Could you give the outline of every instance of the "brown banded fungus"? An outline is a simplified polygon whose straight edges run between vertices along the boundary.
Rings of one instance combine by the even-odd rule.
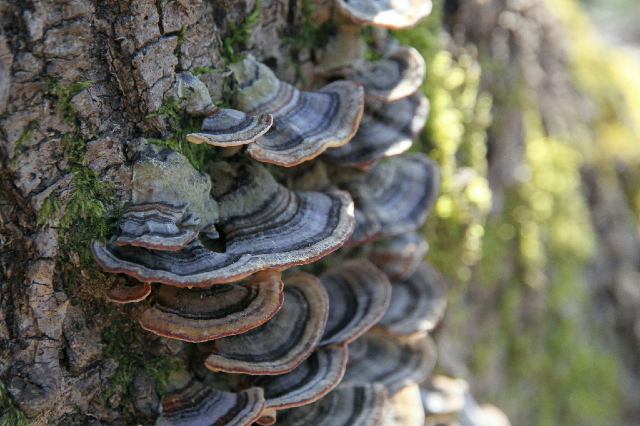
[[[182,72],[177,75],[178,95],[186,104],[185,110],[194,115],[205,115],[200,132],[186,135],[188,141],[198,144],[205,142],[212,145],[221,146],[236,146],[250,143],[265,133],[271,127],[273,120],[270,114],[263,114],[256,116],[251,116],[236,110],[220,108],[215,106],[204,83],[196,77],[187,72]]]
[[[371,240],[394,236],[417,230],[425,221],[429,210],[436,198],[438,189],[439,175],[438,167],[436,163],[423,154],[416,153],[403,155],[391,158],[385,162],[377,164],[365,173],[354,171],[348,173],[331,175],[341,188],[346,190],[352,195],[356,209],[360,211],[367,222],[378,222],[379,230],[367,240]],[[360,244],[367,241],[358,240],[353,237],[346,243],[350,245]],[[356,222],[356,229],[363,225]]]
[[[336,343],[348,343],[354,340],[375,324],[384,314],[387,308],[391,293],[391,286],[387,277],[371,263],[363,259],[356,259],[340,263],[328,269],[320,278],[329,296],[329,313],[326,327],[320,345]]]
[[[403,280],[391,282],[392,292],[391,301],[385,314],[378,324],[387,332],[399,335],[409,335],[433,330],[443,317],[446,307],[446,286],[443,279],[437,271],[429,264],[422,262],[411,276]]]
[[[113,302],[120,303],[131,303],[143,301],[151,292],[151,283],[147,282],[139,283],[133,285],[121,285],[106,291],[107,299]]]
[[[137,139],[130,143],[127,150],[128,155],[133,164],[132,189],[131,202],[124,207],[116,225],[116,234],[111,243],[117,245],[127,245],[164,250],[176,250],[187,245],[200,232],[208,233],[212,238],[217,236],[214,224],[218,218],[217,204],[210,196],[211,183],[208,176],[194,169],[184,156],[165,147],[149,144],[143,139]]]
[[[340,247],[349,237],[353,228],[353,204],[348,194],[342,190],[325,193],[309,192],[292,192],[277,183],[264,167],[253,161],[243,161],[236,163],[216,163],[210,169],[214,184],[211,192],[220,207],[220,218],[219,227],[224,237],[224,253],[219,253],[208,249],[196,238],[184,248],[176,251],[153,250],[140,247],[105,245],[96,241],[92,245],[94,255],[102,267],[110,272],[124,272],[142,281],[158,282],[177,286],[190,287],[204,286],[238,280],[260,270],[271,268],[282,268],[311,262]]]
[[[386,385],[390,397],[403,387],[416,383],[421,383],[430,376],[436,361],[436,350],[434,341],[426,335],[411,339],[403,340],[375,331],[369,331],[348,345],[349,359],[346,372],[343,378],[343,383],[354,383],[359,384],[375,382],[380,382]]]
[[[258,418],[264,407],[264,397],[262,388],[251,388],[238,393],[223,392],[206,387],[199,381],[194,379],[185,380],[179,388],[172,392],[163,400],[160,415],[156,422],[155,426],[200,426],[205,425],[228,426],[245,426],[250,424]]]
[[[381,383],[369,383],[360,385],[340,385],[322,398],[310,404],[280,411],[278,418],[278,426],[381,426],[384,418],[387,405],[386,389]]]
[[[399,280],[407,278],[415,272],[426,253],[428,249],[428,244],[422,235],[416,232],[409,232],[396,236],[381,240],[375,243],[368,255],[368,259],[384,272],[391,280]]]
[[[431,0],[407,0],[403,1],[385,0],[336,0],[339,10],[354,22],[363,25],[370,25],[398,29],[412,26],[431,12],[432,6]]]
[[[356,134],[348,143],[336,148],[327,149],[323,157],[338,165],[366,168],[383,158],[399,155],[410,148],[413,140],[425,125],[428,114],[429,106],[427,98],[420,92],[416,92],[411,95],[392,102],[382,102],[371,99],[366,99],[364,112],[360,126]]]
[[[282,305],[283,297],[282,289],[283,284],[280,278],[280,272],[272,270],[259,271],[241,284],[221,284],[200,288],[189,289],[166,285],[161,285],[157,295],[155,305],[142,314],[139,321],[143,328],[163,336],[193,342],[201,342],[244,332],[260,325],[275,315]]]
[[[318,348],[296,368],[284,374],[268,376],[244,376],[241,385],[243,389],[250,386],[263,388],[265,397],[265,408],[271,408],[275,410],[305,405],[321,398],[338,385],[345,371],[347,360],[347,349],[345,345],[338,346],[332,345]],[[260,424],[269,424],[269,419],[260,419]]]
[[[420,53],[414,48],[406,46],[399,46],[378,60],[365,62],[361,70],[345,76],[349,79],[358,82],[363,86],[366,97],[382,102],[392,102],[414,94],[420,87],[426,75],[426,65]]]
[[[234,72],[239,87],[237,103],[240,110],[252,115],[267,114],[273,115],[273,125],[269,131],[248,146],[247,152],[257,160],[285,166],[292,166],[315,157],[329,147],[344,145],[356,132],[362,115],[364,94],[362,88],[359,84],[347,81],[336,81],[325,86],[314,92],[302,92],[293,86],[279,80],[266,65],[247,59],[229,66]]]
[[[260,375],[272,375],[285,373],[292,370],[305,360],[315,348],[320,340],[326,323],[328,310],[328,296],[320,281],[314,276],[303,273],[296,273],[288,276],[284,281],[284,301],[281,308],[275,316],[265,323],[242,334],[221,338],[208,343],[206,349],[211,352],[205,362],[206,367],[213,371],[219,371]]]

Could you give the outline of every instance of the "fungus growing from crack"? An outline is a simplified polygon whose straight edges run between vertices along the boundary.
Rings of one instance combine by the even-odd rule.
[[[222,371],[232,373],[244,373],[258,375],[271,375],[285,373],[294,369],[308,357],[319,342],[327,320],[328,308],[328,296],[320,281],[314,276],[303,273],[296,273],[288,276],[284,281],[284,301],[280,310],[267,322],[242,334],[221,338],[208,343],[202,348],[211,353],[205,361],[206,367],[213,371]]]
[[[437,164],[422,153],[400,155],[378,164],[365,173],[354,170],[330,174],[336,183],[351,194],[356,208],[367,222],[377,223],[380,229],[363,241],[362,234],[355,235],[346,243],[350,246],[377,239],[394,236],[417,230],[425,221],[429,210],[436,198],[438,189],[439,173]],[[356,222],[356,230],[363,225]],[[361,237],[360,241],[354,237]]]
[[[280,411],[277,425],[286,426],[382,426],[387,404],[387,398],[385,386],[380,383],[368,383],[359,385],[340,385],[322,398],[310,404]]]
[[[252,388],[237,393],[223,392],[206,387],[199,381],[190,377],[184,372],[172,387],[169,395],[163,400],[160,415],[156,422],[155,426],[198,426],[205,425],[228,426],[244,426],[249,425],[259,417],[264,407],[264,397],[262,388]]]
[[[137,139],[130,143],[127,149],[128,157],[133,164],[132,191],[131,202],[124,207],[116,225],[115,236],[112,241],[112,245],[126,245],[163,250],[177,250],[185,246],[194,239],[200,231],[214,238],[218,236],[214,226],[218,218],[218,205],[210,196],[211,182],[208,176],[194,169],[184,156],[165,147],[149,144],[143,139]]]
[[[378,331],[371,330],[348,345],[349,359],[342,383],[348,383],[361,384],[375,382],[380,382],[387,386],[389,396],[393,395],[403,387],[416,383],[421,383],[429,377],[435,365],[436,357],[436,351],[435,344],[432,339],[425,335],[410,339],[401,340]]]
[[[238,280],[260,270],[271,268],[282,268],[311,262],[340,247],[349,237],[353,228],[353,204],[348,194],[342,190],[325,193],[307,192],[292,192],[277,183],[264,167],[253,161],[242,161],[237,163],[216,163],[210,169],[214,184],[211,193],[218,202],[220,213],[219,227],[223,236],[224,252],[220,253],[207,249],[199,239],[192,240],[185,248],[176,251],[154,250],[145,248],[93,242],[92,249],[99,264],[108,272],[124,272],[144,282],[157,282],[184,287],[196,287]]]
[[[379,0],[336,0],[339,9],[343,14],[354,22],[363,25],[370,25],[396,29],[405,28],[412,26],[431,12],[432,6],[431,0],[411,0],[401,1]]]
[[[191,342],[202,342],[226,336],[245,332],[262,324],[275,315],[282,305],[283,297],[282,290],[283,284],[280,278],[280,272],[273,270],[259,271],[241,284],[219,284],[208,287],[189,289],[166,285],[161,285],[154,306],[143,313],[139,320],[142,327],[159,335]]]
[[[423,58],[416,49],[406,46],[399,46],[376,61],[367,61],[357,72],[346,75],[347,78],[362,84],[366,97],[382,102],[392,102],[414,94],[420,87],[426,75],[426,66]]]
[[[139,283],[133,285],[121,285],[106,291],[107,299],[113,302],[120,303],[131,303],[143,301],[151,292],[151,283],[147,282]]]
[[[428,115],[429,105],[427,98],[420,92],[416,92],[411,95],[392,102],[382,102],[368,98],[365,103],[365,109],[360,126],[354,137],[346,144],[336,148],[327,149],[323,157],[338,165],[356,167],[365,169],[383,158],[399,155],[410,148],[414,139],[424,126]]]
[[[416,232],[409,232],[396,236],[381,240],[375,243],[368,255],[368,259],[387,275],[392,280],[400,280],[405,279],[414,273],[428,250],[428,244],[422,235]]]
[[[345,345],[332,345],[318,348],[297,367],[289,372],[280,375],[264,376],[242,376],[240,388],[245,388],[250,386],[263,388],[265,397],[265,411],[269,410],[267,415],[261,416],[257,423],[264,424],[272,424],[275,420],[275,410],[305,405],[321,398],[338,385],[345,371],[347,360],[347,349]]]
[[[199,132],[186,135],[187,141],[198,144],[205,142],[217,146],[235,146],[251,143],[268,131],[272,124],[273,120],[271,115],[267,114],[252,116],[236,110],[216,107],[213,103],[206,86],[200,79],[187,72],[182,72],[176,75],[178,96],[185,102],[185,110],[191,114],[205,116]]]
[[[391,293],[391,286],[387,277],[371,263],[363,259],[356,259],[342,262],[328,269],[320,278],[329,296],[329,313],[326,327],[320,344],[325,345],[335,343],[348,343],[354,340],[365,332],[377,322],[384,314],[387,308]]]
[[[388,332],[397,335],[409,335],[433,330],[443,317],[446,307],[446,286],[443,279],[437,271],[429,264],[422,262],[411,276],[403,280],[391,282],[392,292],[390,305],[378,325]]]
[[[239,87],[237,103],[240,110],[252,115],[270,113],[273,117],[273,125],[269,131],[248,146],[247,152],[257,160],[285,166],[292,166],[315,157],[328,148],[343,145],[355,134],[362,115],[364,94],[362,88],[359,84],[347,81],[335,81],[314,92],[303,92],[292,86],[277,79],[273,72],[265,65],[249,59],[230,65],[234,72]]]

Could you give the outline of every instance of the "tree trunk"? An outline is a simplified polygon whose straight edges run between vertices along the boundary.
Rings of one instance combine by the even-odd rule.
[[[128,278],[98,272],[87,247],[91,238],[108,234],[103,212],[110,218],[129,197],[131,172],[124,153],[125,143],[136,136],[166,138],[174,131],[174,122],[165,116],[146,117],[160,108],[178,72],[199,67],[224,68],[222,53],[224,37],[233,37],[232,20],[239,28],[255,6],[252,0],[0,0],[0,197],[0,402],[5,388],[11,397],[0,405],[1,422],[21,410],[33,425],[154,424],[160,398],[156,388],[168,369],[185,359],[186,346],[142,332],[135,319],[145,303],[135,307],[118,306],[104,301],[104,290]],[[295,84],[296,71],[289,54],[304,58],[309,52],[284,48],[280,39],[300,18],[302,1],[263,0],[248,48],[256,58],[272,66],[281,78]],[[215,100],[221,96],[224,81],[219,72],[200,76],[209,86]]]

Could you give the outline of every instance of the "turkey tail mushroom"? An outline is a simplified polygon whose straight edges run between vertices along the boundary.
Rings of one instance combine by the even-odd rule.
[[[403,340],[375,331],[370,330],[362,336],[349,344],[349,359],[346,372],[343,378],[343,383],[350,383],[359,384],[375,382],[382,382],[387,388],[390,397],[403,387],[416,383],[421,383],[429,377],[435,365],[436,357],[436,350],[434,341],[426,335]]]
[[[368,255],[368,259],[387,275],[392,280],[400,280],[405,279],[414,273],[428,250],[428,244],[422,235],[416,232],[409,232],[393,237],[383,239],[375,243]]]
[[[322,398],[310,404],[280,411],[277,425],[286,426],[382,426],[387,404],[387,398],[385,386],[380,383],[368,383],[360,385],[340,385]]]
[[[371,263],[363,259],[357,259],[343,262],[333,266],[320,276],[320,280],[327,291],[329,298],[329,311],[327,323],[320,344],[324,345],[336,343],[350,343],[369,329],[383,316],[388,306],[391,293],[391,286],[387,277]]]
[[[242,334],[221,338],[208,343],[203,348],[211,353],[205,361],[206,367],[213,371],[218,371],[259,375],[274,375],[289,372],[302,363],[312,352],[319,342],[327,320],[328,308],[328,296],[320,281],[314,276],[303,273],[296,273],[288,276],[284,281],[284,301],[280,310],[267,322]]]
[[[399,155],[410,148],[413,140],[425,125],[429,109],[429,103],[426,97],[420,92],[416,92],[411,95],[392,102],[382,102],[368,98],[365,103],[365,110],[358,131],[349,142],[339,147],[327,149],[324,154],[324,158],[338,165],[355,167],[365,169],[383,158]]]
[[[441,275],[430,265],[423,261],[411,276],[403,280],[391,282],[392,294],[388,309],[378,324],[382,328],[389,333],[399,335],[409,335],[433,330],[443,317],[446,307],[446,285]]]
[[[143,313],[139,320],[142,327],[159,335],[191,342],[203,342],[226,336],[245,332],[262,324],[276,314],[283,302],[283,284],[280,278],[280,272],[272,270],[259,271],[241,284],[220,284],[202,288],[189,289],[166,285],[161,285],[154,306]]]
[[[200,426],[205,425],[228,426],[248,426],[259,417],[264,407],[264,397],[262,388],[253,388],[237,393],[223,392],[206,387],[200,382],[194,379],[185,380],[179,388],[173,391],[163,400],[160,414],[154,426]]]
[[[106,245],[96,240],[92,244],[92,249],[97,262],[108,272],[124,272],[144,282],[157,282],[183,287],[199,287],[238,280],[260,270],[271,268],[282,268],[311,262],[340,247],[349,237],[353,229],[353,203],[345,191],[334,191],[326,193],[308,192],[292,192],[276,182],[266,169],[255,162],[241,162],[236,164],[216,163],[211,170],[214,181],[212,194],[220,207],[220,218],[219,227],[225,238],[224,253],[208,250],[197,238],[181,249],[176,251],[156,250],[130,246],[118,246],[112,243]]]
[[[364,95],[362,87],[357,83],[346,81],[335,81],[314,92],[303,92],[292,86],[277,79],[271,70],[265,65],[250,59],[231,65],[239,85],[238,101],[239,109],[249,114],[255,115],[268,113],[273,116],[273,125],[269,131],[248,146],[247,152],[257,160],[285,166],[292,166],[315,157],[328,148],[343,145],[355,134],[362,116]]]

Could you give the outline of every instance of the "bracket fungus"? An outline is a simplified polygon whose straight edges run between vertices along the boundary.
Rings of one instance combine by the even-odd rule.
[[[94,240],[92,247],[96,259],[104,269],[110,272],[124,272],[144,282],[156,282],[185,287],[204,286],[238,280],[260,270],[271,268],[282,268],[311,262],[340,247],[349,237],[353,228],[353,204],[348,194],[342,190],[325,193],[313,192],[292,192],[276,182],[264,167],[253,161],[243,161],[236,163],[215,163],[210,169],[214,184],[211,193],[217,201],[220,209],[219,228],[224,237],[225,248],[223,254],[208,249],[196,238],[182,249],[175,251],[154,250],[141,247],[106,245]]]
[[[346,371],[342,382],[359,384],[375,382],[382,382],[387,388],[390,397],[403,387],[416,383],[421,383],[429,377],[435,365],[436,357],[436,350],[434,341],[426,335],[411,339],[402,340],[376,331],[369,331],[348,345],[349,359]]]
[[[294,369],[310,355],[319,342],[327,320],[328,308],[328,296],[320,281],[314,276],[304,273],[296,273],[288,276],[284,281],[284,303],[274,317],[260,326],[241,334],[221,338],[208,343],[205,349],[211,353],[205,360],[206,367],[213,371],[218,371],[259,375],[272,375],[285,373]]]
[[[432,6],[431,0],[407,0],[403,1],[383,0],[336,0],[339,10],[350,19],[354,22],[363,25],[370,25],[396,29],[409,27],[412,26],[431,12]]]
[[[141,314],[139,321],[143,328],[163,336],[193,342],[207,341],[230,335],[242,333],[258,326],[273,317],[280,308],[283,301],[283,284],[280,278],[280,272],[272,270],[259,271],[241,284],[221,284],[200,288],[189,289],[166,285],[161,285],[157,295],[155,305]]]
[[[365,169],[383,158],[399,155],[411,147],[413,140],[425,125],[429,109],[429,103],[426,97],[420,92],[416,92],[411,95],[392,102],[383,102],[371,99],[366,100],[364,113],[358,131],[349,142],[339,147],[327,149],[324,154],[325,158],[336,164],[361,168]]]
[[[255,117],[236,110],[216,107],[213,103],[206,86],[200,79],[188,72],[180,72],[176,77],[178,88],[178,96],[186,103],[185,110],[194,115],[205,115],[200,132],[185,135],[188,141],[196,144],[205,143],[218,146],[236,146],[250,143],[267,132],[273,122],[272,116],[268,114],[262,114]]]
[[[363,259],[356,259],[342,262],[329,268],[320,278],[329,296],[329,311],[327,323],[320,345],[325,345],[335,343],[350,343],[369,329],[383,316],[388,306],[391,293],[391,286],[387,277],[371,263]]]
[[[360,385],[340,385],[322,398],[310,404],[298,407],[283,410],[278,417],[278,425],[285,426],[382,426],[387,404],[386,388],[380,383],[368,383]]]
[[[446,286],[443,279],[437,271],[429,264],[422,262],[411,276],[403,280],[391,282],[392,292],[391,301],[385,314],[378,324],[387,332],[399,335],[410,335],[416,333],[432,331],[443,317],[446,307]]]
[[[362,68],[365,63],[367,48],[367,44],[365,40],[362,36],[362,27],[358,25],[348,24],[342,24],[338,26],[335,34],[329,37],[327,44],[321,52],[321,58],[315,70],[316,73],[324,77],[342,77]]]
[[[165,147],[149,144],[143,139],[136,139],[128,145],[127,153],[133,165],[131,202],[124,206],[116,225],[116,234],[111,243],[117,245],[128,245],[163,250],[177,250],[187,245],[200,232],[208,233],[212,238],[217,236],[214,224],[218,218],[218,210],[216,202],[210,197],[211,183],[208,176],[194,169],[184,156]]]
[[[259,417],[264,407],[264,397],[262,388],[252,388],[237,393],[223,392],[206,387],[198,380],[185,377],[179,387],[165,398],[162,403],[160,414],[156,422],[155,426],[200,426],[205,425],[228,426],[244,426],[249,425]]]
[[[247,152],[257,160],[285,166],[292,166],[315,157],[328,148],[343,145],[355,134],[362,116],[364,95],[362,87],[356,83],[342,80],[333,82],[314,92],[303,92],[291,85],[277,79],[274,73],[265,65],[250,59],[245,59],[240,62],[230,65],[238,82],[238,108],[251,115],[268,114],[273,115],[273,124],[269,131],[248,146]]]
[[[276,410],[305,405],[321,398],[337,386],[340,382],[345,371],[348,355],[346,346],[332,345],[318,348],[296,368],[289,372],[280,375],[260,376],[245,376],[243,383],[244,387],[250,386],[264,388],[265,402],[265,408]],[[259,419],[260,424],[270,424],[270,419]],[[272,410],[270,417],[275,417]]]
[[[367,61],[357,72],[347,75],[348,79],[362,84],[366,97],[382,102],[392,102],[414,94],[420,87],[426,75],[426,65],[424,59],[417,50],[411,47],[399,45],[393,50],[384,55],[381,59],[374,61]]]
[[[147,298],[152,291],[151,283],[147,282],[139,283],[133,285],[121,285],[106,291],[107,299],[113,302],[120,303],[130,303],[139,302]]]
[[[400,155],[378,164],[365,173],[354,171],[350,173],[332,175],[335,182],[353,196],[355,207],[367,222],[378,222],[379,230],[366,239],[362,239],[362,234],[354,235],[361,240],[352,237],[346,244],[354,245],[377,239],[394,236],[417,230],[425,221],[429,210],[436,198],[439,180],[439,173],[437,164],[422,153]],[[356,223],[356,230],[363,226],[362,223]]]
[[[416,232],[408,232],[397,236],[384,239],[375,243],[368,255],[368,260],[375,264],[381,270],[392,280],[401,280],[406,278],[413,274],[424,257],[428,249],[428,244],[422,235]]]

